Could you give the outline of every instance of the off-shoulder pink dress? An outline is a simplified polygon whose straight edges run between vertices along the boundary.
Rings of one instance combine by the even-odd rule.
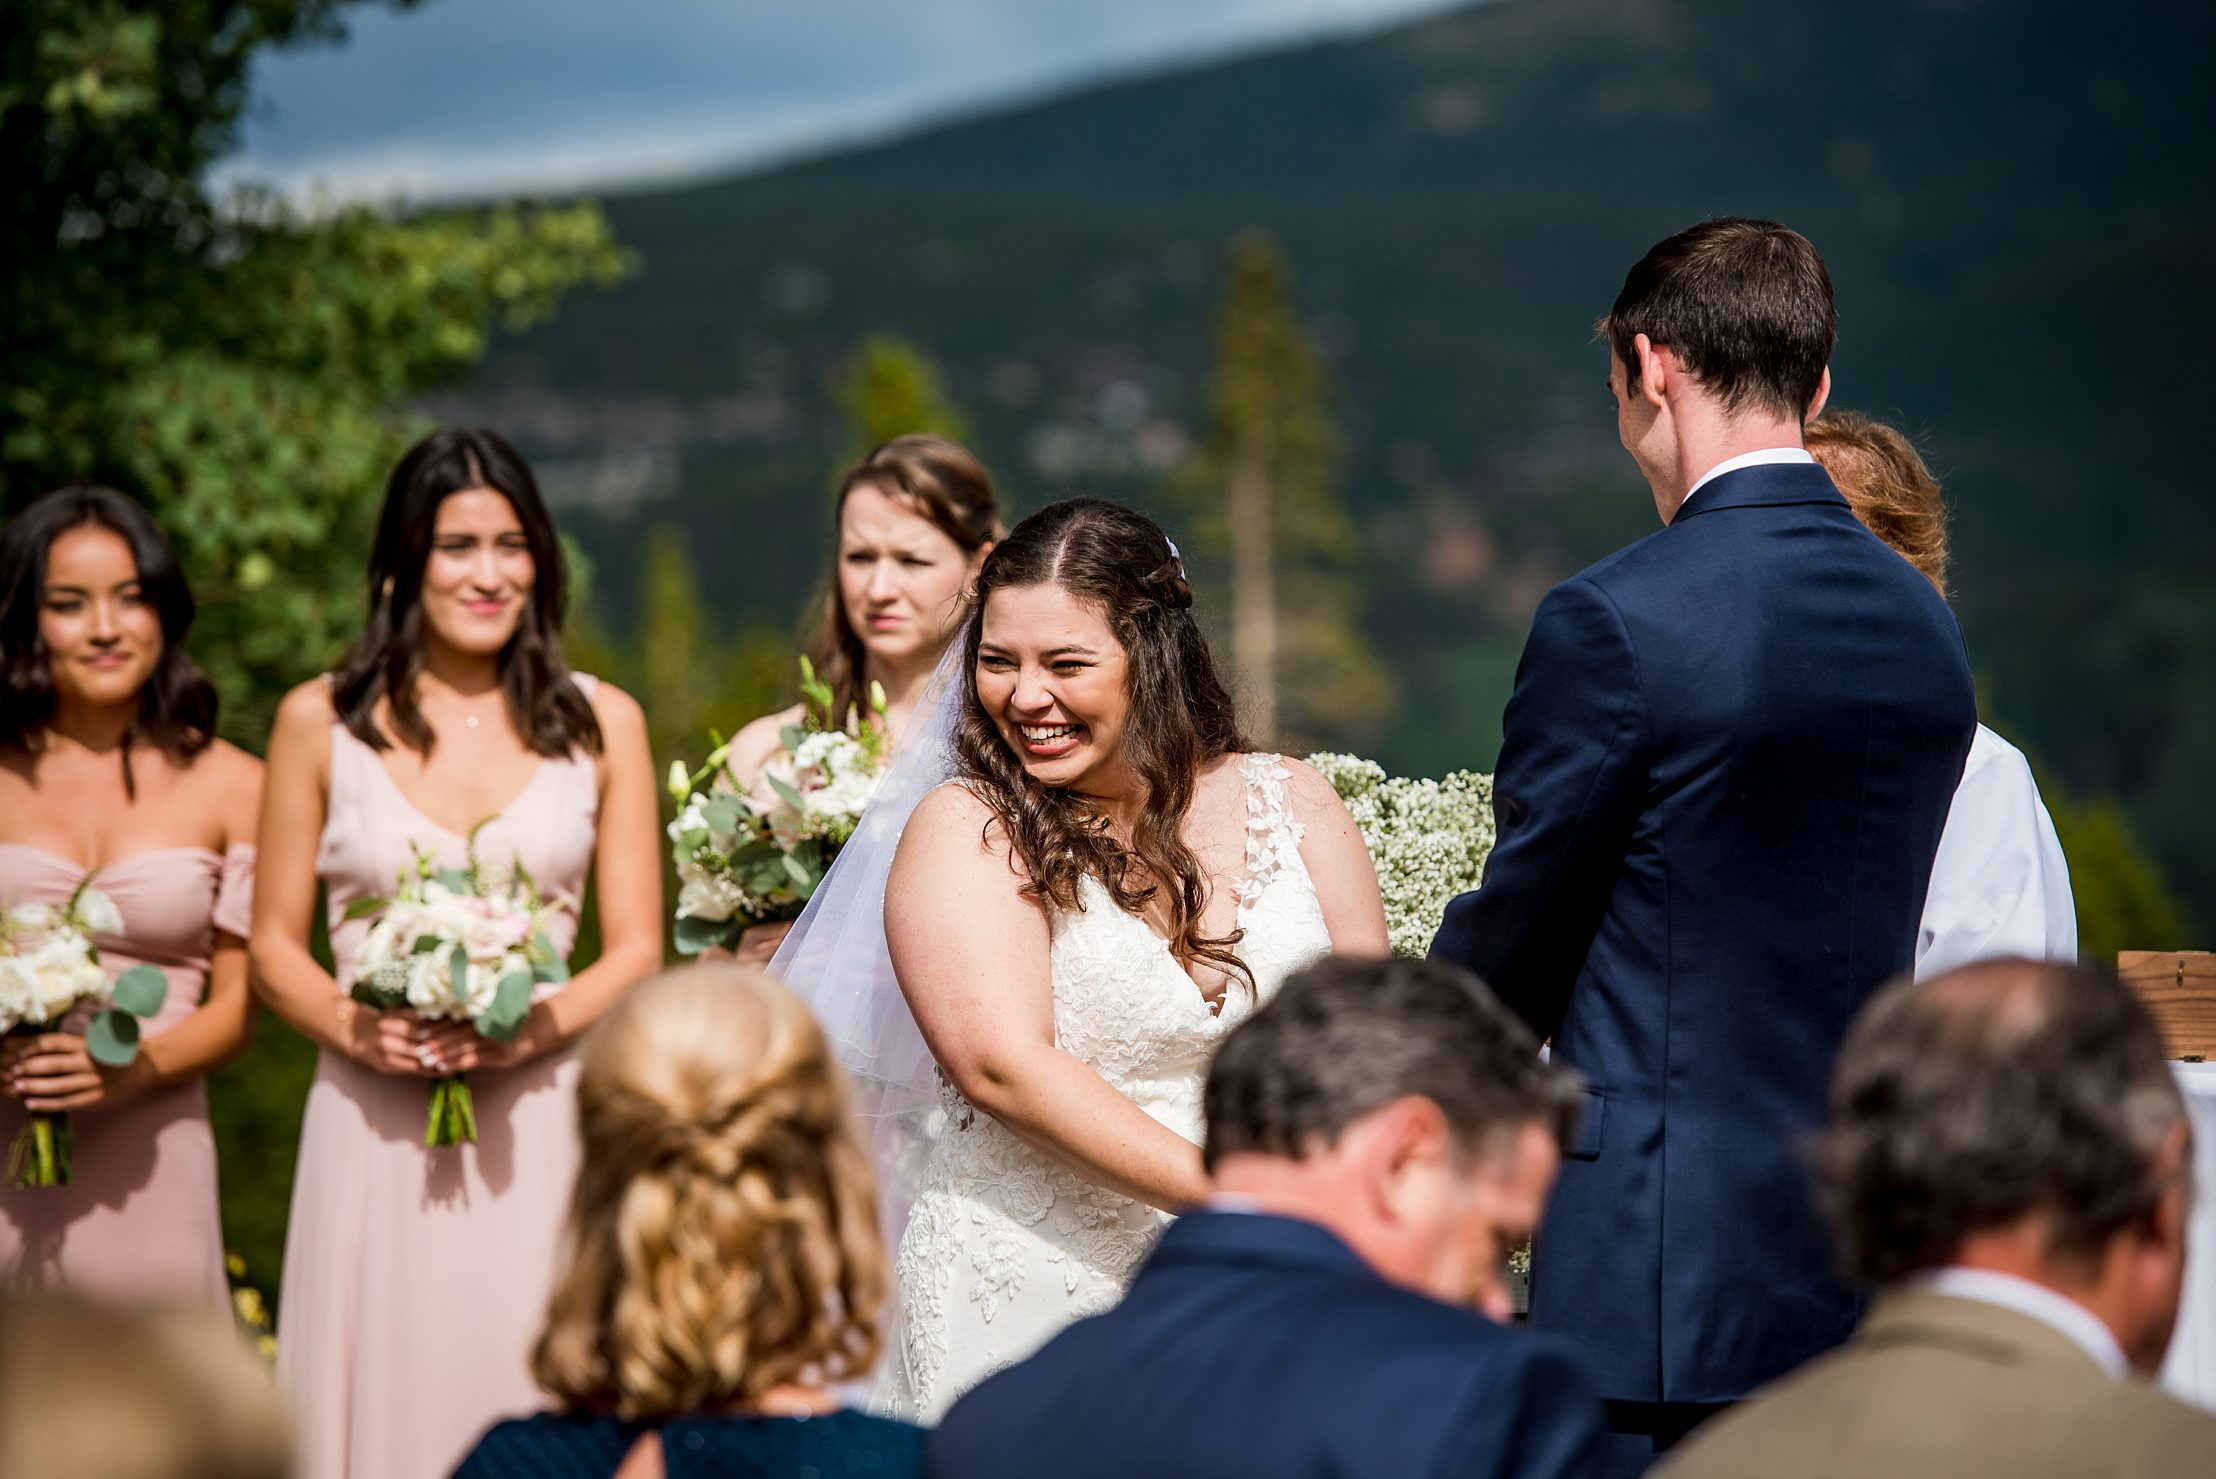
[[[574,1105],[576,1058],[565,1049],[512,1068],[469,1073],[479,1138],[476,1144],[430,1149],[422,1145],[430,1079],[382,1074],[338,1053],[322,1052],[305,1112],[286,1246],[278,1328],[278,1377],[295,1414],[300,1479],[407,1479],[447,1475],[492,1423],[542,1407],[528,1371],[528,1354],[545,1315],[558,1243],[579,1158]],[[389,894],[418,847],[452,868],[465,863],[465,839],[425,817],[400,790],[376,752],[333,724],[327,818],[318,855],[339,982],[351,983],[353,958],[372,922],[342,917],[356,899]],[[479,855],[491,866],[519,857],[547,895],[579,899],[595,847],[599,795],[590,755],[543,759],[521,791],[478,835]],[[575,938],[574,909],[549,934],[566,955]]]
[[[135,1095],[117,1105],[73,1113],[73,1180],[66,1186],[19,1190],[0,1181],[0,1283],[58,1282],[106,1296],[199,1300],[226,1302],[215,1151],[204,1079],[197,1078]],[[164,1006],[144,1031],[156,1037],[192,1013],[204,999],[217,931],[244,939],[249,927],[255,849],[240,843],[222,854],[200,847],[167,848],[128,855],[103,866],[90,881],[113,901],[125,924],[122,935],[95,937],[103,968],[111,978],[140,963],[158,966],[169,982]],[[72,860],[26,845],[0,842],[0,904],[24,900],[64,904],[86,880],[87,870]],[[21,1101],[0,1098],[0,1155],[25,1121]]]

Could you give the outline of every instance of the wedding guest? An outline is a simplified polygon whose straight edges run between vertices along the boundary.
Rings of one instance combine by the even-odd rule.
[[[0,901],[63,904],[88,883],[109,897],[123,920],[121,933],[94,940],[110,979],[141,963],[161,969],[168,991],[131,1064],[107,1068],[89,1058],[78,1017],[51,1031],[0,1039],[0,1145],[11,1144],[30,1112],[67,1113],[75,1140],[70,1184],[28,1189],[0,1185],[0,1284],[57,1281],[102,1294],[228,1303],[205,1076],[246,1047],[254,1020],[246,954],[262,764],[215,736],[218,695],[185,650],[196,605],[175,553],[144,508],[118,492],[79,486],[42,496],[0,530]]]
[[[1510,1327],[1505,1262],[1535,1227],[1583,1097],[1566,1074],[1539,1059],[1536,1039],[1470,975],[1440,961],[1332,957],[1302,970],[1227,1038],[1208,1075],[1206,1156],[1214,1191],[1202,1208],[1171,1225],[1120,1304],[1075,1326],[958,1402],[930,1441],[933,1472],[947,1479],[996,1479],[1050,1472],[1062,1479],[1236,1479],[1308,1474],[1401,1479],[1550,1479],[1594,1473],[1603,1437],[1601,1409],[1567,1352]]]
[[[2007,955],[2067,960],[2076,958],[2076,918],[2066,859],[2023,753],[1981,723],[1977,727],[1935,859],[1916,949],[1915,974],[1924,980],[1976,959]],[[1857,517],[1919,570],[1943,597],[1947,594],[1948,522],[1940,486],[1906,435],[1856,412],[1833,410],[1808,424],[1805,445],[1839,488]]]
[[[566,668],[559,643],[567,577],[560,545],[527,465],[507,442],[485,430],[442,429],[416,444],[394,468],[369,561],[369,625],[338,669],[286,697],[272,738],[252,950],[263,999],[322,1049],[303,1124],[284,1266],[277,1368],[295,1411],[306,1479],[443,1474],[491,1420],[533,1405],[527,1358],[578,1153],[571,1107],[577,1036],[659,961],[662,929],[657,799],[643,716],[628,695]],[[371,919],[351,906],[388,895],[420,853],[446,869],[467,866],[472,844],[487,868],[526,867],[546,896],[576,901],[593,872],[603,953],[533,1007],[512,1043],[482,1038],[471,1025],[355,1003],[346,992]],[[476,1143],[432,1149],[423,1144],[430,1080],[465,1073],[475,1101]],[[308,948],[318,885],[325,891],[334,974]],[[574,907],[547,932],[565,956],[576,934]]]
[[[0,1473],[8,1479],[286,1479],[292,1474],[285,1424],[268,1371],[242,1342],[229,1316],[202,1308],[118,1305],[88,1299],[76,1292],[0,1296]]]
[[[1494,786],[1498,839],[1479,889],[1450,903],[1432,951],[1475,970],[1589,1083],[1591,1103],[1534,1255],[1530,1322],[1574,1347],[1611,1405],[1611,1475],[1632,1475],[1720,1407],[1847,1337],[1860,1311],[1813,1204],[1798,1146],[1824,1120],[1823,1082],[1855,1009],[1912,959],[1932,861],[1977,719],[1970,673],[1955,618],[1927,583],[1863,527],[1802,444],[1802,427],[1826,402],[1837,318],[1829,276],[1813,244],[1775,221],[1722,217],[1659,242],[1631,270],[1601,326],[1619,438],[1646,480],[1664,528],[1552,589],[1538,607],[1506,712]]]
[[[577,1103],[585,1154],[570,1209],[567,1251],[532,1361],[538,1383],[559,1409],[495,1426],[462,1464],[457,1479],[760,1475],[887,1479],[922,1473],[921,1430],[844,1409],[833,1388],[866,1372],[880,1351],[887,1275],[866,1162],[850,1131],[843,1079],[814,1021],[791,993],[754,967],[696,964],[638,986],[585,1040]]]
[[[1871,1002],[1845,1044],[1831,1090],[1836,1117],[1822,1150],[1832,1214],[1855,1276],[1881,1292],[1857,1337],[1704,1429],[1666,1467],[1671,1479],[1863,1479],[2052,1479],[2097,1474],[2109,1479],[2216,1474],[2216,1419],[2151,1385],[2178,1316],[2191,1196],[2189,1122],[2157,1028],[2137,998],[2104,969],[2003,958],[1957,969],[1922,984],[1897,983]]]
[[[906,1059],[944,1111],[944,1127],[928,1150],[895,1263],[903,1336],[880,1396],[894,1412],[934,1421],[961,1392],[1121,1294],[1168,1219],[1205,1196],[1201,1101],[1206,1068],[1222,1038],[1296,970],[1331,952],[1385,954],[1386,924],[1372,860],[1344,803],[1311,767],[1247,744],[1196,617],[1181,558],[1152,519],[1104,500],[1056,502],[1024,519],[986,560],[964,636],[964,682],[940,701],[959,704],[945,769],[906,821],[880,898],[856,901],[865,926],[876,908],[893,983],[879,1018],[905,1005],[929,1055]],[[839,866],[873,851],[859,830]],[[841,983],[881,1002],[887,982]],[[867,964],[867,929],[846,938]],[[883,1074],[885,1053],[851,1055]]]
[[[887,722],[896,748],[909,728],[925,687],[960,625],[965,598],[985,556],[1005,531],[989,473],[968,449],[942,436],[915,434],[895,438],[869,453],[840,479],[835,505],[836,539],[808,655],[820,680],[832,691],[834,717],[869,716],[873,683],[885,692]],[[754,788],[782,747],[781,731],[802,721],[802,705],[753,720],[732,739],[730,771],[744,785]],[[783,922],[750,927],[735,952],[742,961],[768,962],[790,927]]]

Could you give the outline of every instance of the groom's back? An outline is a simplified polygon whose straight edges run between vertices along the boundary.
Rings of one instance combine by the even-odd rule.
[[[1534,1324],[1562,1333],[1587,1355],[1608,1395],[1674,1402],[1727,1401],[1848,1334],[1859,1308],[1835,1267],[1797,1146],[1823,1120],[1829,1066],[1851,1018],[1880,983],[1908,970],[1931,863],[1976,714],[1955,620],[1925,579],[1857,522],[1820,468],[1790,464],[1740,469],[1696,493],[1668,528],[1576,578],[1619,617],[1642,704],[1644,791],[1554,1041],[1559,1059],[1585,1075],[1595,1094],[1581,1156],[1564,1167],[1534,1288]],[[1514,999],[1512,971],[1494,983]]]
[[[932,1471],[946,1479],[1005,1479],[1051,1473],[1059,1479],[1297,1479],[1301,1476],[1582,1475],[1597,1428],[1595,1403],[1567,1356],[1474,1314],[1386,1284],[1320,1230],[1282,1218],[1202,1212],[1173,1226],[1122,1305],[1062,1333],[1034,1357],[991,1378],[954,1407],[931,1441]]]

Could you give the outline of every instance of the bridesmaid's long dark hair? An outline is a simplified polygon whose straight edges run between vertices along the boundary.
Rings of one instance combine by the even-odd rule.
[[[508,499],[522,527],[536,574],[516,631],[497,658],[509,716],[528,749],[549,757],[601,750],[601,731],[589,702],[573,681],[559,644],[567,597],[566,564],[558,537],[527,463],[507,441],[486,428],[443,428],[422,439],[400,459],[389,480],[369,564],[370,613],[365,630],[333,675],[333,704],[350,733],[375,750],[391,743],[375,722],[378,700],[387,702],[392,728],[401,742],[428,756],[435,739],[416,702],[415,682],[423,666],[421,585],[434,540],[438,504],[450,494],[487,487]]]
[[[956,737],[961,779],[988,805],[1026,876],[1025,896],[1064,911],[1076,908],[1081,878],[1098,877],[1120,909],[1136,913],[1166,886],[1172,951],[1183,962],[1207,960],[1252,986],[1252,975],[1234,952],[1242,932],[1209,938],[1199,928],[1208,895],[1205,872],[1181,833],[1199,771],[1208,761],[1249,748],[1196,617],[1181,562],[1161,529],[1143,514],[1099,499],[1074,499],[1051,504],[1022,521],[983,563],[964,640],[966,698]],[[1035,781],[1007,745],[977,695],[976,674],[985,605],[993,591],[1051,584],[1097,607],[1127,657],[1127,713],[1121,742],[1123,763],[1146,785],[1146,799],[1126,847],[1084,796]]]
[[[162,650],[140,694],[140,705],[122,748],[126,794],[135,794],[128,757],[133,744],[151,744],[175,764],[184,765],[214,741],[218,709],[218,692],[185,651],[184,641],[196,615],[196,603],[175,552],[148,511],[126,495],[106,488],[77,486],[46,493],[0,528],[0,748],[34,755],[42,749],[56,706],[49,651],[38,627],[49,552],[54,541],[68,531],[93,525],[116,533],[132,551],[141,597],[156,613],[162,630]]]

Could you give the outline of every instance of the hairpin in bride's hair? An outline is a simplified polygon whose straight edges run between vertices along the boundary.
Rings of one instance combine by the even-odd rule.
[[[1174,540],[1165,535],[1165,541],[1172,559],[1177,563],[1179,576],[1182,578],[1185,574],[1180,551]]]

